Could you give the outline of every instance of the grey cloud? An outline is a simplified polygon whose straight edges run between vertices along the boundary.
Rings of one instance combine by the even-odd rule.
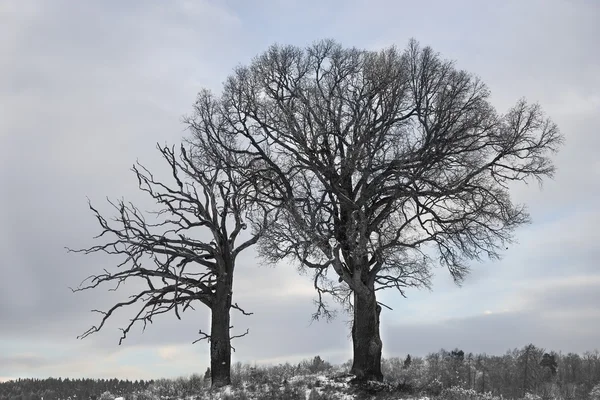
[[[5,356],[0,356],[0,364],[4,368],[9,370],[14,369],[30,369],[44,367],[56,361],[45,358],[37,355],[29,354],[19,354],[21,355]]]
[[[510,349],[532,343],[550,350],[581,353],[598,347],[597,334],[600,329],[600,316],[596,306],[600,301],[600,277],[556,279],[549,284],[542,284],[525,291],[511,306],[519,311],[498,312],[464,318],[452,318],[437,322],[404,324],[398,323],[385,326],[382,334],[387,354],[410,354],[424,355],[439,348],[451,349],[458,347],[468,352],[486,352],[490,354],[501,354]]]
[[[495,354],[502,354],[511,348],[519,348],[530,343],[552,350],[567,352],[584,352],[598,346],[595,333],[600,327],[599,321],[575,321],[592,327],[587,332],[575,332],[571,329],[560,329],[560,321],[549,322],[541,318],[537,312],[518,312],[516,313],[501,313],[468,318],[451,320],[439,323],[412,325],[400,325],[384,328],[382,334],[385,346],[384,353],[391,355],[414,354],[423,356],[440,348],[453,349],[457,347],[467,352]]]
[[[107,259],[67,255],[64,246],[83,247],[93,242],[88,239],[99,232],[87,207],[85,195],[89,195],[96,204],[103,201],[105,196],[125,196],[144,207],[129,168],[137,156],[151,167],[156,160],[154,142],[177,142],[182,128],[178,118],[193,101],[197,88],[192,85],[182,90],[187,81],[174,86],[154,78],[199,64],[187,57],[187,49],[197,34],[231,30],[236,20],[212,5],[196,3],[202,24],[192,22],[183,2],[174,2],[166,20],[160,18],[161,3],[131,3],[114,10],[109,3],[55,2],[51,8],[45,3],[32,1],[9,9],[13,41],[6,41],[11,59],[20,61],[18,65],[2,64],[3,80],[0,96],[7,105],[0,123],[0,183],[2,187],[0,222],[0,252],[3,256],[0,266],[0,318],[3,322],[0,331],[17,335],[27,327],[42,323],[47,335],[73,334],[81,329],[72,327],[78,322],[92,320],[88,316],[93,304],[107,305],[110,295],[99,291],[92,296],[70,294],[67,286],[75,286],[86,276],[101,269]],[[180,98],[176,111],[156,101],[166,96]],[[214,62],[207,62],[195,71],[202,73],[214,68]],[[168,44],[174,40],[181,40],[182,48],[174,48]],[[208,51],[211,46],[198,45],[197,51]],[[164,166],[158,161],[158,170]]]
[[[315,310],[310,297],[291,297],[285,298],[270,299],[266,298],[251,302],[246,302],[251,308],[256,310],[254,316],[233,319],[236,327],[239,319],[243,323],[248,321],[251,337],[240,339],[238,351],[246,360],[255,360],[277,358],[285,354],[290,357],[301,357],[321,353],[347,350],[349,342],[349,328],[344,321],[348,318],[342,314],[330,322],[322,321],[311,322],[311,316]]]

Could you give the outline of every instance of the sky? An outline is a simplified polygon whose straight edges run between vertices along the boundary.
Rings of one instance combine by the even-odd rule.
[[[557,174],[540,188],[536,183],[513,187],[513,200],[527,205],[533,223],[516,230],[517,243],[509,247],[500,261],[475,263],[462,288],[455,286],[446,270],[436,268],[433,291],[408,291],[406,299],[394,292],[384,292],[380,299],[394,310],[383,309],[381,327],[384,357],[426,354],[441,348],[496,354],[531,343],[549,350],[580,353],[599,347],[600,317],[600,155],[600,43],[600,3],[594,0],[416,1],[359,1],[131,0],[0,0],[0,381],[20,377],[76,377],[146,379],[203,373],[209,364],[208,345],[204,342],[192,345],[200,329],[209,329],[208,312],[200,307],[178,321],[173,315],[158,319],[143,334],[139,328],[119,347],[120,327],[134,310],[119,313],[101,332],[79,341],[76,337],[99,320],[90,309],[105,309],[129,294],[104,289],[74,294],[69,290],[87,276],[117,264],[111,256],[69,254],[65,249],[91,246],[100,230],[87,206],[87,197],[110,217],[106,199],[124,198],[149,209],[153,205],[139,192],[131,167],[137,159],[158,175],[166,172],[155,144],[178,144],[185,133],[181,117],[191,113],[196,94],[205,87],[217,92],[235,66],[246,64],[273,43],[305,46],[324,38],[333,38],[344,45],[376,50],[392,45],[404,48],[412,37],[481,78],[490,87],[492,104],[502,113],[522,97],[540,104],[565,135],[565,144],[555,159]],[[342,314],[332,322],[311,322],[315,294],[309,278],[300,276],[292,265],[265,266],[249,251],[238,260],[233,299],[254,315],[233,315],[234,334],[250,329],[249,335],[235,341],[233,360],[258,364],[294,362],[317,355],[335,364],[351,359],[348,318]]]

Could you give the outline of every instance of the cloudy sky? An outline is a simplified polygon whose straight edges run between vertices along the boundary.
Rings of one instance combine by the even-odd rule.
[[[600,5],[596,0],[396,1],[141,0],[137,1],[47,0],[0,0],[0,380],[15,377],[118,377],[131,379],[175,376],[204,371],[208,365],[208,345],[191,344],[200,328],[208,329],[208,313],[201,309],[178,322],[173,316],[159,319],[143,334],[138,330],[120,347],[118,325],[131,314],[123,312],[101,332],[82,341],[75,338],[98,320],[89,310],[107,307],[128,294],[103,291],[72,294],[68,287],[77,285],[84,277],[116,263],[111,257],[67,254],[64,247],[88,247],[99,230],[87,207],[86,196],[107,213],[105,198],[123,197],[147,206],[129,169],[137,158],[155,172],[165,171],[155,148],[156,142],[176,144],[184,134],[181,116],[191,112],[196,93],[202,88],[217,90],[235,65],[246,63],[272,43],[306,45],[323,38],[333,38],[348,46],[376,49],[395,44],[403,49],[411,36],[479,76],[491,87],[493,104],[503,112],[521,97],[540,103],[565,134],[566,144],[556,159],[558,174],[541,189],[535,184],[514,188],[514,200],[527,203],[534,223],[517,231],[518,244],[510,247],[501,261],[476,264],[462,289],[453,285],[446,271],[437,269],[433,291],[409,292],[407,300],[391,292],[381,298],[394,309],[382,311],[383,356],[421,355],[443,348],[497,354],[529,343],[562,352],[582,352],[599,347],[600,315],[600,155],[600,43]],[[346,318],[310,324],[314,295],[309,280],[287,265],[272,268],[259,265],[251,251],[237,263],[235,299],[255,315],[234,318],[235,331],[250,327],[250,335],[237,341],[234,360],[262,363],[292,362],[319,354],[330,362],[342,362],[352,357]]]

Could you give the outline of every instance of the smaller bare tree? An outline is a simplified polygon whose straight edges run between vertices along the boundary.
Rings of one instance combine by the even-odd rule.
[[[93,310],[103,315],[100,324],[87,330],[78,338],[84,338],[100,330],[116,310],[129,306],[139,306],[138,311],[123,330],[119,345],[124,340],[132,327],[137,323],[143,324],[143,329],[157,315],[172,312],[181,320],[180,314],[197,303],[202,303],[211,310],[211,323],[210,334],[199,330],[200,338],[196,342],[205,339],[210,340],[211,374],[212,387],[230,384],[231,340],[245,335],[249,332],[231,336],[230,309],[235,309],[246,315],[251,315],[232,301],[234,271],[237,255],[256,243],[265,225],[266,218],[259,221],[250,217],[247,199],[251,187],[238,178],[228,162],[216,150],[209,147],[206,142],[200,140],[187,150],[181,145],[180,155],[176,156],[174,148],[157,146],[171,170],[172,184],[168,185],[157,180],[150,171],[138,163],[133,167],[140,189],[152,197],[162,208],[153,214],[156,220],[152,223],[134,204],[123,201],[110,202],[117,211],[117,217],[109,221],[89,203],[103,231],[95,239],[105,239],[102,244],[69,252],[102,253],[123,256],[116,273],[107,271],[90,276],[72,291],[77,292],[96,288],[105,283],[115,283],[114,291],[127,281],[143,280],[146,288],[131,296],[127,301],[116,303],[107,311]],[[252,233],[249,238],[241,239],[242,233],[247,227],[247,221],[252,225]],[[202,240],[197,237],[208,234],[211,239]]]

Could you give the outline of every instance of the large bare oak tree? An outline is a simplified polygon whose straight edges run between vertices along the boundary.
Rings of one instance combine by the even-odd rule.
[[[173,148],[157,146],[163,158],[170,167],[172,182],[167,184],[161,182],[147,169],[138,163],[133,167],[140,189],[152,197],[160,206],[160,211],[147,216],[132,204],[121,201],[110,203],[117,209],[117,216],[111,220],[104,218],[99,211],[89,204],[103,231],[95,238],[102,240],[102,244],[76,251],[88,254],[102,252],[123,257],[115,270],[89,276],[75,291],[94,289],[105,283],[115,284],[117,289],[124,282],[141,280],[146,288],[134,294],[127,301],[119,302],[106,311],[93,310],[102,314],[100,325],[91,328],[80,336],[84,338],[102,328],[116,310],[130,306],[137,307],[137,312],[122,331],[121,343],[136,323],[146,324],[159,314],[174,312],[179,319],[182,312],[200,302],[211,310],[210,334],[200,331],[200,339],[210,340],[211,380],[213,387],[230,384],[231,339],[245,335],[249,331],[235,336],[230,335],[230,310],[234,309],[249,315],[232,300],[234,271],[238,254],[257,242],[263,226],[259,220],[252,224],[254,232],[243,241],[241,236],[251,218],[247,219],[248,208],[246,199],[249,186],[228,166],[227,157],[206,146],[206,142],[196,140],[190,152],[182,146],[178,157]]]
[[[306,269],[312,269],[319,300],[317,316],[330,313],[322,295],[328,293],[349,305],[353,313],[352,335],[354,355],[352,371],[358,380],[383,379],[380,366],[382,347],[379,331],[381,305],[377,302],[376,291],[393,287],[403,294],[407,287],[428,286],[434,263],[447,267],[457,284],[469,273],[468,260],[499,257],[517,227],[529,220],[524,206],[511,202],[509,185],[515,181],[541,180],[555,171],[549,157],[563,141],[555,124],[545,117],[539,106],[522,100],[504,114],[497,113],[489,100],[490,93],[483,82],[413,40],[404,51],[391,47],[378,52],[343,47],[332,41],[323,41],[304,49],[291,46],[273,46],[246,66],[238,67],[226,82],[219,97],[203,92],[199,94],[193,125],[199,137],[209,137],[232,154],[246,155],[249,162],[243,169],[251,182],[260,182],[263,197],[256,199],[283,212],[262,238],[258,249],[271,261],[294,258]]]

